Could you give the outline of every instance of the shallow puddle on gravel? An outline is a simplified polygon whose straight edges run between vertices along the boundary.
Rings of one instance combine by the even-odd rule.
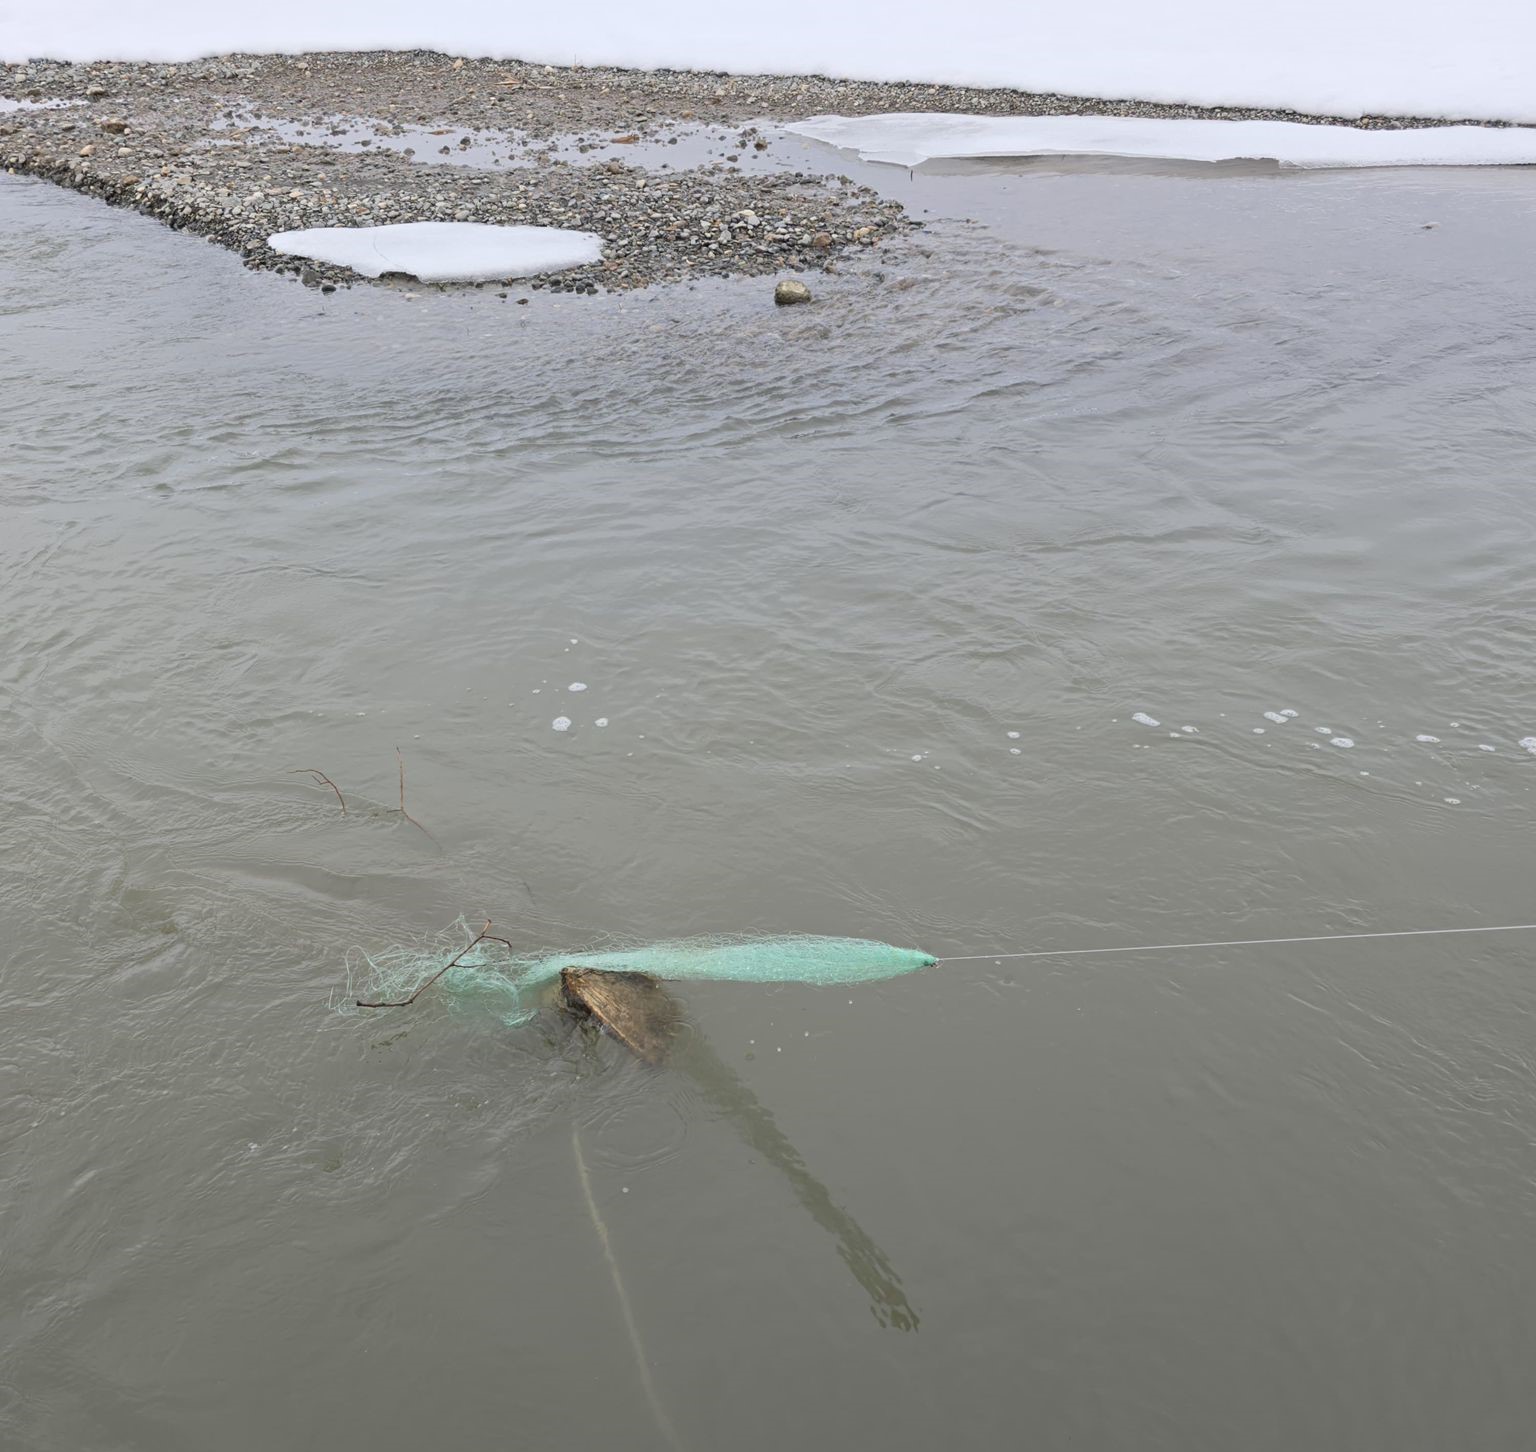
[[[376,149],[403,153],[418,163],[490,170],[526,169],[556,160],[586,167],[616,162],[661,171],[719,166],[759,174],[790,169],[785,148],[801,149],[801,143],[779,127],[758,121],[728,128],[683,121],[634,133],[581,132],[540,138],[515,129],[504,131],[437,126],[411,127],[372,118],[333,117],[319,123],[273,118],[257,112],[236,113],[214,122],[215,132],[234,131],[237,137],[214,135],[203,144],[218,146],[277,141],[354,152]]]

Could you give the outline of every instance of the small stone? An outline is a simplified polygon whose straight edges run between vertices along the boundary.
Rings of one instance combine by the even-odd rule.
[[[128,124],[124,119],[117,117],[103,118],[99,124],[102,130],[114,134],[122,134],[127,132],[129,128]]]
[[[812,293],[805,284],[796,280],[781,280],[776,285],[774,292],[774,300],[777,305],[784,306],[812,302]]]
[[[89,157],[93,155],[95,151],[94,144],[87,143],[80,148],[78,154],[81,157]]]
[[[811,246],[821,250],[827,250],[831,248],[833,241],[831,234],[824,231],[813,235],[811,239]]]
[[[106,89],[99,85],[92,85],[86,89],[85,94],[87,99],[93,101],[103,99],[107,94]]]

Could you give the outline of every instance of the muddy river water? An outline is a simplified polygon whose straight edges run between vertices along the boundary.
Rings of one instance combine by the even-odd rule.
[[[181,234],[37,182],[0,177],[0,791],[0,1216],[0,1442],[27,1452],[387,1452],[405,1448],[1060,1449],[1190,1452],[1528,1447],[1536,1405],[1530,1233],[1536,1208],[1536,932],[1003,960],[996,953],[1531,922],[1536,713],[1536,179],[1524,170],[1310,174],[1037,164],[909,173],[857,167],[935,225],[814,285],[814,306],[774,310],[764,278],[583,299],[360,287],[324,297]],[[855,990],[686,985],[694,1066],[647,1067],[552,1016],[513,1031],[433,1006],[365,1018],[332,1011],[353,949],[452,943],[460,916],[537,950],[698,934],[808,932],[869,936],[962,960]]]

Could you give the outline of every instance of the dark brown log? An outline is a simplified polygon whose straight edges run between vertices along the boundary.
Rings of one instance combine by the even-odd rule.
[[[679,1006],[656,979],[641,973],[608,972],[569,966],[560,972],[563,1001],[573,1013],[592,1020],[646,1063],[655,1065],[664,1062],[680,1022]]]

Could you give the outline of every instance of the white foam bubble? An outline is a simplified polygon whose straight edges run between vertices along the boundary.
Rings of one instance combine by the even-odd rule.
[[[601,717],[602,718],[597,718],[594,724],[599,728],[606,727],[609,723],[609,718]]]
[[[1156,727],[1161,724],[1158,720],[1152,717],[1148,713],[1138,711],[1132,715],[1131,719],[1136,722],[1151,727]]]
[[[553,730],[560,732],[564,732],[569,730],[572,724],[570,718],[561,716],[554,719],[551,724]]]
[[[1355,743],[1351,738],[1340,736],[1331,738],[1331,744],[1340,748],[1346,749],[1353,748]]]
[[[1428,744],[1438,744],[1441,738],[1428,734],[1418,734],[1415,738],[1416,742]]]
[[[1487,752],[1493,752],[1497,749],[1495,745],[1484,743],[1480,743],[1478,747],[1479,750]]]
[[[568,687],[569,692],[583,692],[588,689],[587,685],[582,682],[572,682]]]
[[[1276,724],[1285,724],[1290,717],[1288,714],[1280,711],[1266,711],[1262,713],[1264,718]]]
[[[1528,736],[1520,740],[1518,744],[1522,749],[1536,756],[1536,736]]]
[[[1186,734],[1198,734],[1198,728],[1192,725],[1184,725],[1179,729]]]
[[[1008,731],[1006,734],[1009,739],[1019,739],[1021,734],[1019,731]]]
[[[1014,754],[1016,755],[1021,754],[1021,748],[1015,747],[1009,748],[1010,754]]]
[[[1446,804],[1457,805],[1461,804],[1461,799],[1453,797],[1445,797],[1443,799]]]
[[[1334,729],[1329,726],[1324,726],[1320,725],[1313,728],[1316,733],[1322,735],[1332,735]]]
[[[1299,713],[1295,709],[1285,708],[1280,711],[1280,715],[1288,719],[1293,719],[1297,717]]]
[[[1253,734],[1265,734],[1266,728],[1260,727],[1254,727],[1252,730]]]

